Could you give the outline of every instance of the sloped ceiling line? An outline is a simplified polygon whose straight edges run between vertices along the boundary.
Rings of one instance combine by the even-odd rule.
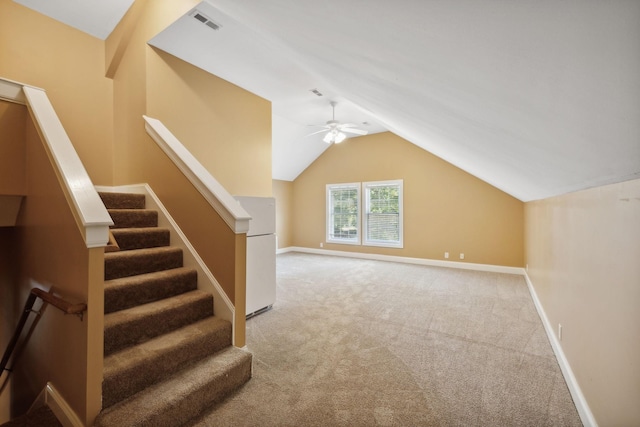
[[[150,41],[152,45],[273,102],[273,178],[293,180],[328,147],[320,138],[307,137],[309,124],[324,124],[330,115],[329,100],[338,100],[341,122],[371,122],[370,133],[389,130],[521,200],[526,201],[640,177],[640,2],[616,1],[573,1],[559,2],[483,0],[433,1],[285,0],[205,0],[195,7],[221,26],[213,43],[210,28],[180,19]],[[105,20],[96,20],[95,10],[81,11],[92,18],[80,23],[72,0],[13,0],[93,34],[124,13],[133,0],[98,2],[104,7],[119,8],[104,13]],[[325,95],[323,100],[309,91],[314,87]]]

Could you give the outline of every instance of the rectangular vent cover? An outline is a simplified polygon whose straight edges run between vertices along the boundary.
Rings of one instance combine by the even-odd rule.
[[[221,25],[213,21],[205,15],[200,12],[196,10],[194,10],[191,14],[195,19],[209,27],[213,29],[214,30],[219,30],[221,27]]]
[[[220,26],[212,21],[208,21],[204,24],[207,25],[209,27],[214,28],[212,29],[217,30],[221,27]]]

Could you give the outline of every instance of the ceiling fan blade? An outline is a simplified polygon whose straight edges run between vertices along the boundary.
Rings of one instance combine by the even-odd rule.
[[[309,134],[305,136],[308,136],[306,137],[310,136],[325,132],[329,131],[326,128]]]
[[[368,131],[355,128],[342,128],[341,131],[344,132],[351,133],[359,135],[365,135],[369,132]]]

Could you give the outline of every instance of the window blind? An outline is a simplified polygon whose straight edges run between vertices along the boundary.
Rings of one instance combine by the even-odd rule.
[[[365,244],[371,245],[394,246],[402,245],[402,218],[401,214],[402,204],[402,181],[388,181],[377,183],[364,183],[365,189]]]
[[[359,243],[359,230],[360,188],[359,184],[346,184],[344,185],[328,186],[328,212],[327,237],[329,241],[336,241],[348,243]]]

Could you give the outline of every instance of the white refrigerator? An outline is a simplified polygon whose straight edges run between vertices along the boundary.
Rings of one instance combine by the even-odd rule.
[[[246,277],[246,314],[247,318],[254,316],[270,309],[275,302],[276,296],[276,247],[275,224],[275,199],[271,197],[258,197],[236,196],[235,198],[251,217],[247,234]]]

